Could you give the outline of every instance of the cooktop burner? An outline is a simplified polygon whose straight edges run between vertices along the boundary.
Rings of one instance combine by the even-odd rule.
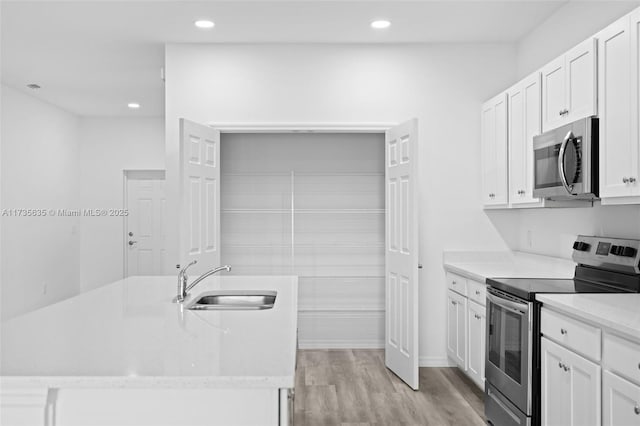
[[[622,290],[608,286],[596,284],[575,279],[549,279],[527,278],[491,278],[487,280],[487,284],[494,288],[516,296],[526,300],[534,300],[535,294],[540,293],[604,293],[615,292],[619,293]]]

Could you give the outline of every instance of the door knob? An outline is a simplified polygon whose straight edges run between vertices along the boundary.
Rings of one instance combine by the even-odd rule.
[[[130,231],[128,234],[130,237],[134,235],[133,232]]]
[[[129,240],[128,242],[129,246],[132,246],[137,243],[137,241]]]

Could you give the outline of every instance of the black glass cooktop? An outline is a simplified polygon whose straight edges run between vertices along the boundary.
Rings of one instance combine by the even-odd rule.
[[[576,279],[550,279],[528,278],[489,278],[486,283],[492,287],[502,291],[527,300],[534,300],[535,294],[540,293],[609,293],[613,292],[620,293],[621,289],[605,285],[601,285],[583,281]]]

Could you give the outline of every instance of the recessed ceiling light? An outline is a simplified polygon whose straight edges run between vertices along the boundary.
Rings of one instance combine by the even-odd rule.
[[[133,109],[138,109],[140,108],[140,104],[138,103],[132,102],[127,104],[128,108]]]
[[[34,83],[28,84],[25,86],[33,90],[37,90],[41,88],[41,86],[37,84]]]
[[[209,20],[198,20],[194,22],[194,24],[195,26],[200,29],[210,29],[214,27],[215,25],[215,23],[213,21]]]
[[[371,23],[371,27],[375,29],[383,29],[388,28],[391,24],[391,22],[387,20],[376,20],[372,22]]]

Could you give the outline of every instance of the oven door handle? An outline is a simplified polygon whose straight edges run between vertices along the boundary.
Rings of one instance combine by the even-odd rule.
[[[513,301],[501,298],[493,295],[487,292],[486,296],[489,301],[508,310],[521,315],[527,314],[529,310],[529,306],[526,304]]]
[[[566,177],[566,172],[564,164],[565,157],[566,153],[566,149],[568,144],[574,137],[573,133],[570,130],[565,137],[562,143],[559,151],[558,160],[558,170],[560,177],[562,183],[567,192],[571,195],[577,195],[572,193],[572,188],[569,184]]]

